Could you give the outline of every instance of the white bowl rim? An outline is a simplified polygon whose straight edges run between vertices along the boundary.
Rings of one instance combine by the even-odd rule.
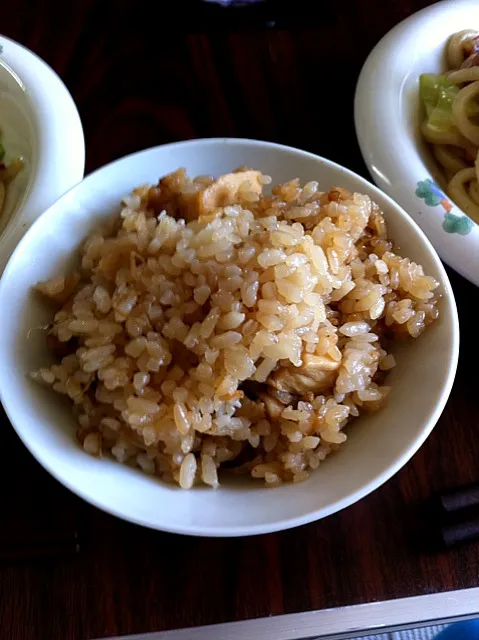
[[[415,193],[419,182],[429,179],[436,182],[430,171],[420,156],[415,141],[404,135],[396,133],[402,122],[402,115],[394,100],[399,100],[397,86],[402,81],[403,70],[409,63],[396,52],[411,49],[410,38],[420,38],[421,31],[434,28],[434,21],[446,21],[448,16],[455,16],[473,7],[477,14],[478,6],[477,0],[442,0],[420,10],[403,20],[382,37],[372,50],[364,63],[357,82],[354,104],[355,128],[363,158],[375,183],[402,206],[413,218],[430,239],[445,262],[475,285],[479,287],[479,225],[470,219],[448,196],[444,197],[450,208],[450,213],[468,220],[468,230],[464,236],[457,233],[448,233],[442,228],[444,211],[427,207]],[[395,136],[395,145],[378,142],[379,137],[385,133],[389,136]],[[378,92],[372,87],[380,87]],[[451,29],[451,34],[458,29]]]
[[[0,267],[7,263],[4,254],[10,256],[24,231],[48,207],[67,191],[83,179],[85,166],[85,145],[83,129],[78,109],[70,93],[59,75],[38,55],[23,45],[0,33],[1,59],[5,63],[7,72],[12,71],[19,79],[34,120],[35,134],[39,137],[27,190],[4,229],[0,238],[0,244],[3,253],[0,257]],[[45,90],[44,85],[47,81],[54,88],[55,96]],[[68,158],[68,162],[61,162],[61,158]],[[60,104],[60,111],[55,108],[55,104]]]
[[[439,401],[424,427],[397,460],[362,487],[344,498],[329,505],[300,516],[275,521],[267,524],[236,526],[234,530],[224,526],[177,526],[171,527],[166,524],[159,527],[143,519],[134,517],[120,508],[116,508],[107,503],[96,500],[94,496],[78,488],[66,478],[62,477],[52,465],[39,454],[35,450],[23,436],[21,426],[17,427],[13,419],[10,404],[0,385],[0,400],[12,426],[25,446],[46,471],[65,487],[88,503],[114,516],[141,526],[170,533],[203,537],[236,537],[272,533],[307,524],[335,513],[353,504],[378,488],[399,471],[417,451],[427,438],[441,416],[451,391],[455,377],[459,355],[459,322],[454,295],[446,272],[434,248],[426,236],[418,226],[395,201],[365,179],[351,170],[318,155],[289,146],[276,143],[244,138],[229,138],[225,137],[196,139],[160,145],[129,154],[103,166],[91,174],[65,194],[36,220],[19,243],[8,263],[0,282],[0,293],[5,282],[15,270],[17,257],[21,254],[23,245],[31,235],[35,234],[37,226],[45,223],[67,197],[73,195],[104,169],[109,168],[128,159],[152,152],[160,147],[166,151],[170,148],[187,148],[201,145],[214,146],[220,144],[227,144],[264,147],[274,150],[291,152],[327,165],[358,181],[360,185],[387,202],[396,215],[403,217],[407,224],[412,226],[430,253],[441,276],[441,283],[446,294],[447,306],[444,310],[450,317],[451,329],[451,359]]]

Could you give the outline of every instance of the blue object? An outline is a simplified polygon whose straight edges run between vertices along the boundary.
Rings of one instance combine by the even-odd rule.
[[[479,620],[472,620],[469,621],[454,623],[450,625],[436,636],[433,640],[479,640]]]

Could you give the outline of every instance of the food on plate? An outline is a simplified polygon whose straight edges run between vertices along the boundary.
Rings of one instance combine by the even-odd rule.
[[[479,32],[467,29],[452,35],[447,45],[447,55],[448,71],[441,75],[423,74],[420,78],[420,96],[425,112],[425,117],[421,126],[422,135],[432,146],[433,153],[444,174],[447,185],[447,193],[456,204],[473,219],[479,223],[479,56]]]
[[[6,151],[2,139],[2,133],[0,128],[0,216],[2,213],[6,196],[6,192],[8,185],[17,175],[23,167],[23,160],[20,158],[15,158],[7,164],[5,161]]]
[[[220,471],[245,472],[273,487],[284,481],[301,481],[346,440],[345,426],[360,413],[379,409],[389,392],[384,379],[395,363],[390,347],[392,340],[416,338],[438,315],[438,283],[419,265],[395,253],[381,210],[369,197],[338,187],[323,193],[315,180],[301,186],[298,178],[271,188],[269,177],[256,170],[240,169],[215,179],[205,176],[191,180],[183,168],[160,179],[157,185],[139,187],[123,200],[121,212],[85,241],[78,271],[37,284],[37,291],[56,308],[46,337],[58,364],[37,370],[31,376],[71,399],[78,418],[78,438],[85,451],[97,457],[106,454],[187,489],[200,482],[217,488]]]

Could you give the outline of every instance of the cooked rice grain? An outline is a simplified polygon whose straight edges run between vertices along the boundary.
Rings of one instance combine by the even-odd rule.
[[[120,216],[85,241],[80,272],[38,284],[37,290],[59,306],[47,338],[58,356],[58,364],[32,373],[34,379],[71,398],[78,417],[78,438],[86,452],[99,457],[108,452],[121,463],[128,463],[188,489],[198,481],[217,488],[219,470],[226,465],[260,478],[269,486],[303,479],[346,439],[345,426],[364,409],[378,410],[390,390],[382,382],[396,362],[387,347],[394,338],[416,337],[438,316],[436,282],[419,265],[394,253],[382,212],[367,196],[337,188],[323,194],[315,181],[301,187],[298,180],[274,187],[270,196],[261,192],[270,179],[257,171],[239,170],[215,180],[206,176],[192,181],[182,169],[162,179],[157,186],[138,188],[124,200]]]

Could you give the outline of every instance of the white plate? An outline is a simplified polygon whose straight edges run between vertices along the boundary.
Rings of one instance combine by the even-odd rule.
[[[475,0],[448,0],[433,5],[413,15],[392,29],[371,52],[360,74],[355,95],[355,126],[362,152],[375,183],[401,205],[421,227],[433,244],[444,261],[475,284],[479,286],[479,226],[468,218],[443,192],[440,186],[441,177],[430,152],[420,135],[419,76],[423,73],[438,73],[444,70],[445,46],[450,34],[468,28],[479,28],[479,2]],[[425,194],[432,192],[433,198],[424,198]]]
[[[21,154],[25,162],[25,167],[7,189],[7,197],[0,221],[0,274],[19,240],[34,220],[58,198],[81,180],[84,174],[85,150],[82,126],[77,109],[70,94],[57,74],[36,55],[19,44],[0,35],[0,126],[8,160]]]
[[[454,299],[447,276],[433,247],[411,218],[392,200],[362,178],[332,162],[305,152],[265,142],[228,139],[191,141],[158,147],[126,157],[95,172],[55,203],[27,232],[7,266],[0,284],[0,309],[8,306],[9,314],[0,314],[0,398],[12,424],[32,454],[59,481],[86,500],[104,510],[142,525],[171,532],[216,536],[232,536],[265,533],[300,525],[326,516],[349,505],[381,485],[407,462],[432,430],[449,396],[457,365],[459,329]],[[106,458],[98,460],[84,453],[75,439],[75,422],[68,402],[27,378],[27,373],[50,361],[43,331],[35,330],[51,320],[51,313],[30,290],[37,281],[62,274],[74,259],[78,246],[93,227],[119,209],[121,198],[135,187],[146,182],[156,182],[158,177],[179,167],[186,167],[191,175],[206,174],[220,175],[242,165],[259,167],[279,183],[298,175],[303,181],[318,179],[323,190],[337,185],[371,195],[385,212],[391,234],[407,255],[424,265],[427,272],[442,283],[441,317],[416,342],[408,342],[396,351],[398,365],[389,378],[393,390],[384,410],[361,418],[350,428],[348,442],[304,482],[266,489],[250,478],[239,484],[226,484],[216,491],[202,486],[187,492]]]

